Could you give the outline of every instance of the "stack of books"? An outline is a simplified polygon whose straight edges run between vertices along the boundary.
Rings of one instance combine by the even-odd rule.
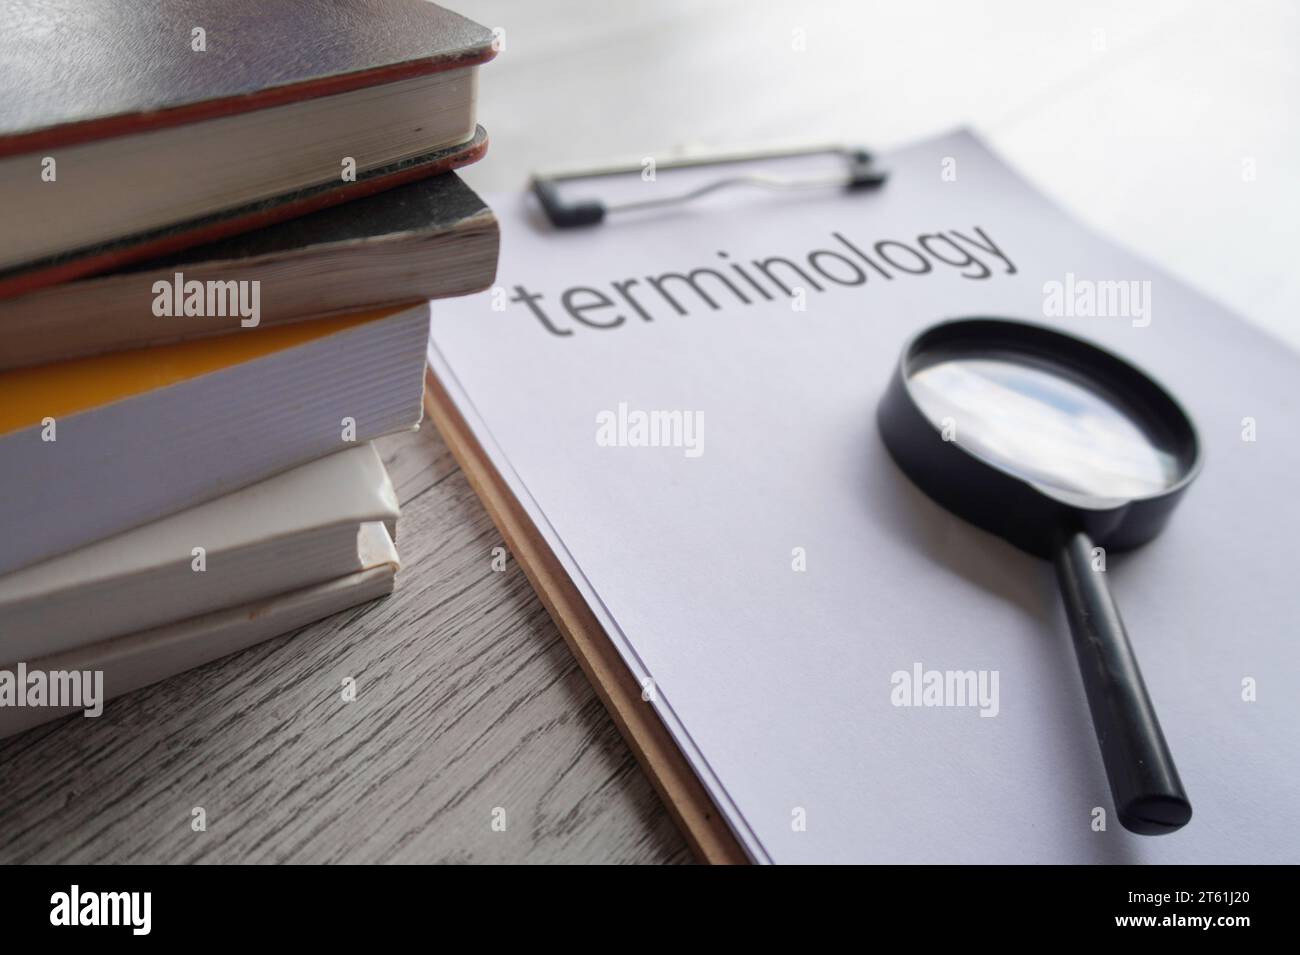
[[[371,440],[420,424],[430,299],[469,294],[492,284],[499,239],[491,211],[451,170],[482,157],[487,137],[476,121],[477,68],[495,54],[491,31],[423,0],[169,0],[148,4],[82,0],[45,9],[14,3],[0,10],[0,188],[0,581],[0,736],[88,706],[60,697],[59,674],[98,673],[107,699],[392,591],[397,567],[397,497]]]

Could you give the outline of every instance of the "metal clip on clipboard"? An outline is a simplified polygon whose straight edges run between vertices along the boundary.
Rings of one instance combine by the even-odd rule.
[[[681,169],[833,154],[842,158],[847,166],[844,174],[806,178],[777,177],[758,172],[725,176],[683,192],[654,198],[609,204],[599,198],[567,201],[560,195],[559,184],[580,180],[602,178],[641,172],[641,164],[606,165],[549,174],[534,174],[529,184],[552,226],[562,229],[601,224],[611,214],[684,204],[725,188],[747,185],[773,190],[837,188],[854,191],[878,188],[887,181],[888,173],[874,166],[873,157],[865,149],[838,145],[704,154],[656,161],[656,170]]]

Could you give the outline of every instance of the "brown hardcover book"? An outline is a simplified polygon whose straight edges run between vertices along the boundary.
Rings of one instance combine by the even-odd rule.
[[[495,276],[499,239],[496,219],[480,198],[453,173],[407,183],[368,197],[110,272],[70,281],[0,301],[0,370],[215,335],[250,333],[282,324],[420,300],[462,295],[488,288]],[[254,301],[238,289],[258,289]],[[203,308],[191,308],[196,295]]]
[[[216,239],[466,164],[482,155],[487,141],[475,121],[476,67],[494,56],[491,31],[424,0],[164,0],[128,4],[113,0],[49,0],[0,6],[0,168],[0,298]]]

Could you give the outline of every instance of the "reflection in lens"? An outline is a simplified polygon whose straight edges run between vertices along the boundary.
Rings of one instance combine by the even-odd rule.
[[[981,458],[1040,485],[1104,499],[1132,499],[1162,492],[1178,481],[1182,471],[1175,456],[1156,447],[1123,411],[1095,392],[1049,370],[1011,360],[987,358],[958,358],[923,367],[909,376],[913,395],[929,421],[942,428],[947,418],[955,424],[955,443]]]

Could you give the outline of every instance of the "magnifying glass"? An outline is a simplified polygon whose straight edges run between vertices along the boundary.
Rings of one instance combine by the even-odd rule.
[[[881,437],[898,466],[922,491],[951,512],[1037,556],[1053,560],[1100,749],[1120,823],[1135,834],[1160,834],[1177,830],[1189,821],[1192,812],[1105,577],[1105,553],[1135,548],[1157,535],[1201,466],[1200,444],[1189,416],[1170,395],[1138,369],[1105,350],[1053,329],[1021,322],[982,317],[949,321],[930,327],[908,342],[877,412]]]

